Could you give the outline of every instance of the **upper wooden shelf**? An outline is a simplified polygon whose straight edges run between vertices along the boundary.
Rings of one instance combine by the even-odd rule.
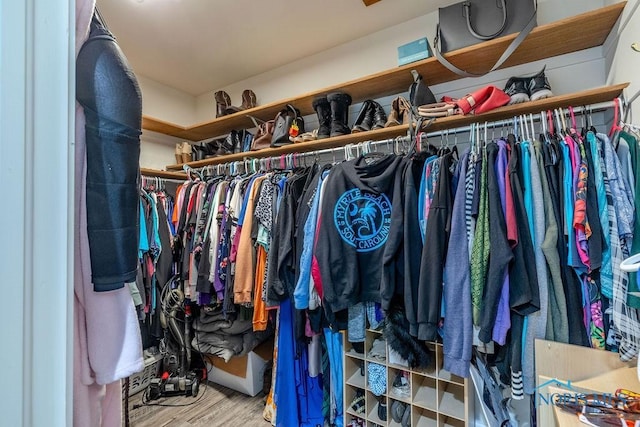
[[[475,123],[490,122],[507,119],[523,114],[536,113],[556,108],[564,108],[570,106],[581,106],[610,101],[619,96],[629,83],[615,85],[587,90],[571,94],[556,96],[536,101],[527,102],[510,106],[501,107],[480,115],[452,116],[437,119],[430,124],[427,131],[434,131],[446,129],[453,129]],[[259,151],[243,152],[191,162],[187,165],[196,168],[211,165],[243,160],[249,158],[261,158],[278,156],[282,154],[310,152],[328,148],[340,147],[350,143],[380,140],[406,135],[408,130],[408,124],[393,127],[307,142],[291,144],[275,148],[267,148]],[[182,169],[182,164],[167,166],[167,169],[176,170]]]
[[[248,115],[264,120],[270,120],[288,103],[295,105],[304,116],[313,113],[312,102],[315,97],[335,91],[341,91],[351,94],[354,103],[360,102],[366,99],[377,98],[406,91],[412,82],[411,69],[420,72],[429,86],[462,78],[441,65],[434,57],[427,59],[294,97],[285,99],[186,127],[144,116],[142,125],[143,129],[158,132],[192,141],[198,141],[226,134],[234,129],[252,128],[253,124]],[[502,66],[502,68],[527,63],[602,45],[625,7],[626,1],[615,4],[534,28],[520,46]],[[471,72],[485,72],[494,64],[517,34],[513,34],[454,51],[444,55],[451,62],[461,68]]]

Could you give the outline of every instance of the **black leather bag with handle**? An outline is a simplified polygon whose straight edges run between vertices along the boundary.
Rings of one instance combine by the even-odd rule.
[[[271,142],[271,147],[278,147],[284,145],[291,144],[290,136],[294,137],[305,132],[304,127],[304,120],[300,114],[300,110],[287,103],[287,108],[280,111],[277,115],[275,119],[273,135]]]
[[[456,74],[467,77],[473,77],[483,75],[500,67],[515,50],[537,24],[537,7],[536,0],[467,0],[444,8],[439,8],[439,21],[432,51],[436,57],[443,65]],[[493,67],[485,73],[479,74],[470,73],[458,68],[443,57],[441,54],[514,33],[519,33]]]

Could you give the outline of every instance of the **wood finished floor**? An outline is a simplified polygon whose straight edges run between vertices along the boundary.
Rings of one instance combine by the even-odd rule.
[[[130,427],[192,427],[196,426],[219,427],[269,427],[270,423],[266,422],[262,416],[264,406],[262,393],[255,397],[250,397],[217,384],[209,383],[206,388],[206,393],[201,397],[176,397],[163,399],[157,402],[165,404],[187,404],[199,399],[194,405],[182,407],[143,406],[133,409],[142,402],[142,392],[131,397],[129,404]],[[204,392],[201,384],[200,393]]]

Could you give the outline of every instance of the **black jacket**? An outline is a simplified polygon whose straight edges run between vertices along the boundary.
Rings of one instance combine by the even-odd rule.
[[[321,273],[325,311],[329,314],[339,312],[358,302],[365,301],[380,302],[380,288],[382,273],[383,255],[388,237],[391,233],[392,224],[391,220],[393,203],[401,209],[402,180],[401,176],[405,158],[392,155],[388,155],[378,159],[361,157],[356,160],[342,163],[332,169],[324,185],[315,255]],[[393,226],[402,227],[401,223]]]
[[[451,169],[454,161],[454,153],[447,153],[440,160],[440,172],[435,193],[429,211],[425,236],[425,242],[422,252],[418,289],[417,314],[417,321],[418,325],[417,336],[419,340],[435,341],[437,337],[437,329],[441,316],[443,273],[451,227],[451,216],[453,204],[452,183],[452,173]]]

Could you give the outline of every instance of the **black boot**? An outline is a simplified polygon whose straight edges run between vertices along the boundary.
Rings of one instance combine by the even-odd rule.
[[[312,104],[314,109],[317,113],[319,125],[317,139],[329,138],[331,129],[330,130],[331,122],[331,107],[327,98],[323,96],[315,99]]]
[[[334,137],[351,133],[350,129],[348,126],[348,108],[352,100],[351,96],[345,93],[332,93],[327,95],[327,100],[329,101],[331,108],[331,117],[330,136]]]
[[[193,156],[193,160],[201,160],[205,159],[206,155],[206,149],[204,145],[205,144],[196,144],[198,145],[193,145],[193,152],[194,152]]]
[[[204,144],[205,150],[205,158],[210,158],[215,157],[218,155],[218,151],[220,146],[219,140],[213,140],[208,142]]]
[[[382,106],[378,102],[372,101],[373,116],[371,130],[379,129],[384,128],[387,120],[386,114]]]
[[[217,153],[219,155],[226,155],[236,153],[238,149],[239,144],[238,139],[238,131],[232,130],[223,141],[222,139]]]
[[[363,103],[359,113],[355,120],[354,125],[352,131],[354,133],[360,132],[367,131],[371,130],[373,124],[374,114],[374,108],[372,100],[367,100],[363,102]]]

